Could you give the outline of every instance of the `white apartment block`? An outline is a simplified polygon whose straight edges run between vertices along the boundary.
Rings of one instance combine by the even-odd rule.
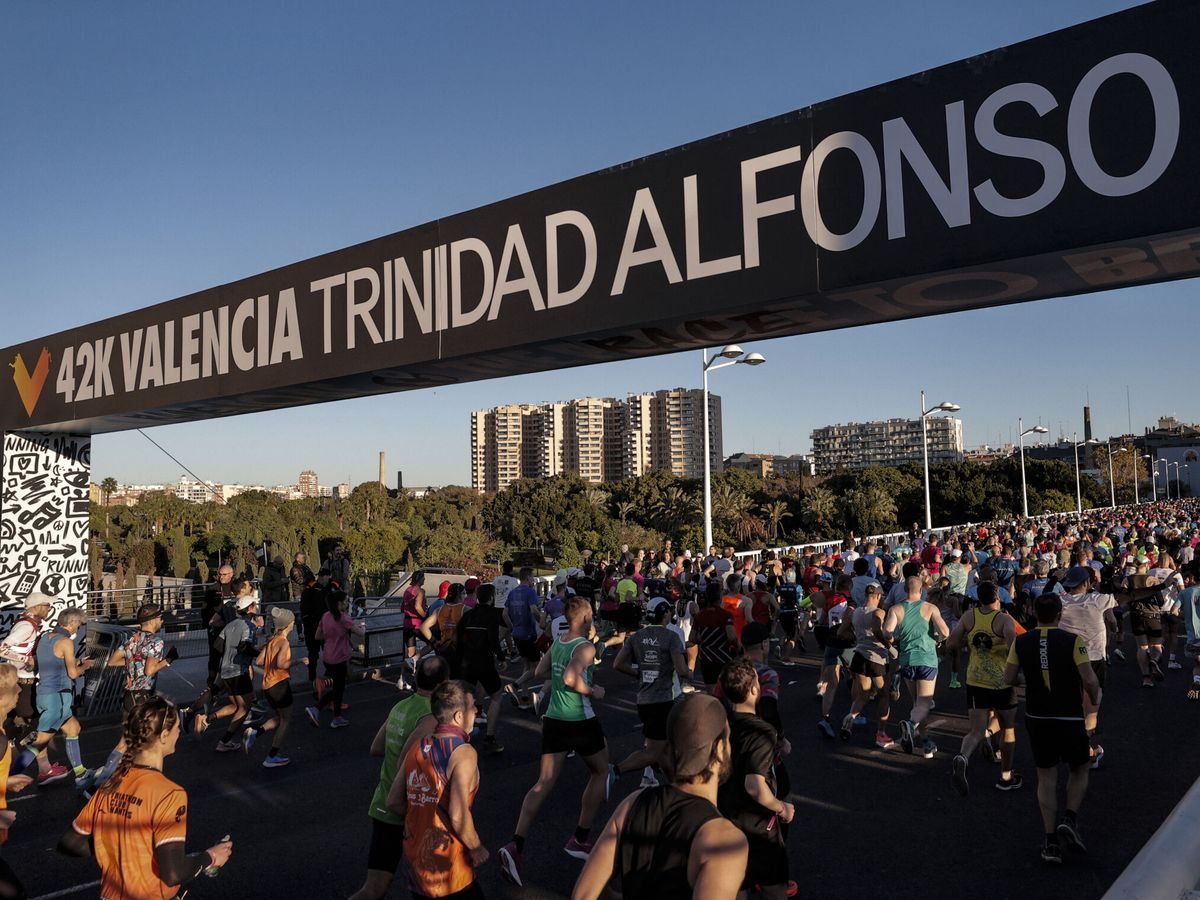
[[[828,474],[840,468],[861,469],[871,466],[895,466],[910,462],[921,462],[923,458],[922,427],[920,419],[890,419],[876,422],[840,424],[815,429],[811,434],[813,448],[812,455],[817,474]],[[926,419],[928,435],[929,463],[962,461],[963,455],[962,420],[953,417],[931,416]]]
[[[701,477],[703,472],[703,395],[701,390],[679,389],[629,395],[625,400],[589,397],[563,402],[509,405],[471,413],[471,454],[472,486],[477,490],[491,492],[502,490],[518,479],[574,473],[592,484],[639,476],[653,469],[665,469],[681,477]],[[711,461],[714,473],[722,469],[721,409],[719,396],[710,394]]]

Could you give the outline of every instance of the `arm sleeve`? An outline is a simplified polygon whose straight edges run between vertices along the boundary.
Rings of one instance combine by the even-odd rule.
[[[163,882],[172,886],[177,886],[196,877],[211,861],[207,851],[190,854],[185,853],[183,841],[177,841],[156,846],[154,853],[160,876]]]

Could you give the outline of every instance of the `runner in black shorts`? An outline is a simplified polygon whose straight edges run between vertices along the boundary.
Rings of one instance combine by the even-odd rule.
[[[1085,726],[1082,697],[1085,691],[1094,704],[1098,702],[1100,690],[1083,638],[1057,627],[1062,614],[1062,601],[1057,594],[1047,593],[1036,598],[1034,605],[1038,627],[1016,638],[1010,647],[1004,674],[1005,683],[1014,687],[1023,671],[1026,688],[1026,725],[1038,774],[1038,795],[1044,827],[1045,841],[1041,854],[1043,860],[1054,865],[1062,862],[1060,838],[1067,848],[1086,852],[1075,818],[1086,793],[1090,763],[1090,746]],[[1059,761],[1069,766],[1066,813],[1058,820],[1057,783]]]
[[[500,637],[501,615],[494,605],[495,587],[491,584],[481,584],[477,591],[477,606],[465,612],[458,626],[462,679],[475,688],[477,704],[481,706],[484,698],[490,698],[486,718],[486,732],[483,744],[483,752],[498,753],[503,751],[503,746],[496,740],[496,730],[502,709],[503,681],[496,667],[496,660],[504,658]]]

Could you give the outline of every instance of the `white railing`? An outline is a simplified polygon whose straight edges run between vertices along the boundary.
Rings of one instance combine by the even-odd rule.
[[[1103,900],[1171,900],[1200,897],[1200,783],[1199,779],[1192,787],[1104,895]]]

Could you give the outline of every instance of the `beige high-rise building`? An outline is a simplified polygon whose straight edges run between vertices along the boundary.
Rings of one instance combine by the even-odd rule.
[[[308,498],[315,498],[319,496],[319,480],[316,472],[309,470],[305,470],[300,473],[298,483],[298,490],[301,495]]]
[[[817,474],[829,474],[840,468],[861,469],[871,466],[896,466],[909,462],[923,462],[924,454],[921,419],[896,419],[882,421],[831,425],[811,431],[813,463]],[[961,420],[953,417],[931,416],[927,418],[928,455],[930,463],[962,461],[964,454]]]
[[[572,472],[589,482],[598,483],[636,477],[654,469],[664,469],[680,477],[697,478],[703,475],[703,393],[699,389],[678,389],[630,395],[624,400],[590,397],[562,402],[510,405],[471,413],[472,487],[488,493],[504,489],[518,478],[537,478]],[[710,394],[711,460],[714,473],[723,469],[720,397]]]

